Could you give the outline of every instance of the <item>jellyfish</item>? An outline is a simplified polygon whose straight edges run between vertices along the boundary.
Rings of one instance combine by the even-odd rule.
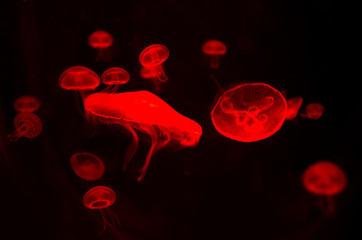
[[[280,129],[284,121],[287,111],[287,104],[285,99],[279,91],[264,83],[244,83],[229,89],[220,96],[213,108],[211,112],[211,118],[215,128],[219,133],[228,138],[242,142],[252,142],[261,140],[270,137]]]
[[[159,72],[157,78],[160,82],[165,83],[167,82],[168,78],[165,73],[163,68],[162,63],[166,61],[169,56],[169,51],[167,47],[163,45],[159,44],[152,44],[144,49],[140,54],[139,59],[140,64],[144,67],[147,68],[153,68],[152,72],[153,71]]]
[[[303,102],[303,98],[301,97],[293,97],[295,98],[288,99],[287,103],[288,107],[288,110],[286,116],[286,120],[291,120],[295,118],[296,117]]]
[[[89,46],[98,50],[98,54],[95,60],[96,61],[101,61],[106,63],[110,63],[111,61],[111,52],[109,49],[110,47],[113,43],[113,38],[111,34],[106,31],[102,30],[97,30],[90,35],[88,39],[88,44]]]
[[[305,113],[302,113],[300,114],[302,117],[310,119],[315,120],[319,119],[323,114],[325,110],[324,106],[322,104],[318,103],[311,103],[307,105],[305,109]]]
[[[127,92],[111,94],[107,93],[95,93],[88,96],[85,101],[85,108],[89,113],[88,115],[98,121],[107,124],[117,124],[122,126],[128,130],[132,136],[132,141],[125,155],[123,162],[123,171],[125,171],[129,162],[132,158],[138,147],[138,138],[137,131],[147,134],[151,140],[151,146],[148,152],[143,166],[140,170],[138,181],[142,182],[147,172],[152,155],[159,150],[165,147],[165,145],[171,141],[177,144],[179,148],[196,146],[202,133],[202,129],[199,124],[175,111],[174,109],[161,99],[152,93],[147,91],[136,91],[134,92]]]
[[[121,68],[117,67],[113,67],[108,69],[102,74],[101,79],[101,81],[108,86],[106,89],[102,90],[102,92],[113,93],[117,91],[120,84],[125,84],[130,80],[130,76],[128,72],[125,70]]]
[[[81,178],[88,181],[92,181],[100,179],[103,176],[105,169],[103,161],[97,156],[91,153],[87,152],[79,152],[72,155],[70,161],[71,166],[76,175]]]
[[[142,67],[140,70],[140,76],[144,79],[149,79],[152,81],[152,85],[153,89],[156,93],[159,93],[161,90],[161,83],[158,79],[160,75],[163,73],[159,71],[159,66],[154,66],[156,67],[147,67],[149,68]]]
[[[100,212],[104,223],[102,232],[105,231],[106,227],[109,226],[118,233],[116,227],[118,225],[120,225],[118,217],[109,209],[116,201],[116,195],[114,191],[110,188],[105,186],[97,186],[92,188],[85,193],[83,197],[83,205],[87,208],[93,210],[98,209]]]
[[[341,193],[346,187],[347,183],[347,179],[346,175],[342,169],[334,163],[327,161],[321,161],[313,164],[307,168],[304,172],[302,176],[302,183],[306,190],[311,193],[319,196],[320,207],[326,216],[333,216],[335,213],[335,204],[333,200],[333,196]]]
[[[38,99],[30,95],[25,95],[16,99],[14,103],[14,109],[19,112],[33,112],[39,109],[40,105],[40,103]]]
[[[40,119],[34,114],[30,112],[20,112],[15,116],[14,121],[14,125],[15,131],[8,135],[9,139],[9,140],[14,142],[18,140],[21,137],[30,138],[34,138],[40,135],[40,134],[42,130],[42,123]]]
[[[222,42],[218,40],[207,40],[202,46],[202,52],[205,54],[210,56],[210,68],[215,70],[219,68],[220,66],[220,56],[225,55],[227,52],[227,46]]]

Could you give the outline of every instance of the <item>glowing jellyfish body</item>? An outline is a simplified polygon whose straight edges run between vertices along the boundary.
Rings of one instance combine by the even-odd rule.
[[[42,123],[40,119],[34,114],[29,112],[21,112],[16,115],[14,119],[14,125],[15,131],[8,136],[10,140],[15,142],[16,141],[21,137],[30,138],[34,138],[40,135],[40,134],[42,130]]]
[[[332,196],[339,194],[346,188],[347,182],[347,177],[343,170],[340,167],[333,163],[328,161],[320,161],[309,166],[304,172],[302,178],[302,182],[307,191],[313,194],[321,196],[327,197],[326,207],[323,206],[326,204],[321,203],[321,207],[324,211],[327,216],[333,216],[335,211],[334,202]],[[320,198],[321,202],[324,198]]]
[[[149,68],[142,67],[140,70],[140,76],[144,79],[150,79],[152,82],[153,90],[157,93],[159,93],[161,90],[161,83],[163,83],[159,81],[159,77],[163,74],[163,71],[162,66],[156,66],[152,67],[147,67]]]
[[[24,95],[16,99],[14,103],[14,109],[19,112],[33,112],[39,109],[40,105],[40,103],[38,99],[32,96],[28,95]]]
[[[108,69],[102,74],[101,79],[102,83],[106,84],[104,85],[109,85],[109,87],[108,87],[101,92],[106,92],[111,93],[115,92],[118,90],[118,86],[124,84],[128,83],[130,79],[130,77],[129,73],[125,70],[121,68],[117,67],[113,67]]]
[[[205,54],[210,56],[210,68],[213,69],[218,69],[220,66],[220,56],[224,55],[227,53],[227,49],[226,45],[222,42],[218,40],[207,40],[202,46],[202,52]]]
[[[169,51],[167,47],[163,45],[159,44],[152,44],[144,49],[140,54],[139,59],[140,64],[145,68],[151,68],[154,70],[152,71],[157,71],[158,73],[157,79],[161,82],[165,83],[168,79],[164,71],[162,64],[164,62],[168,59],[169,55]]]
[[[103,175],[105,169],[103,161],[97,156],[91,153],[85,152],[80,152],[72,155],[70,161],[71,166],[73,170],[76,174],[79,177],[85,180],[92,181],[100,179]]]
[[[318,103],[311,103],[307,105],[305,109],[305,113],[301,114],[302,117],[310,119],[315,120],[319,119],[323,114],[325,110],[324,106],[322,104]]]
[[[125,170],[128,164],[138,147],[138,136],[135,130],[140,131],[150,136],[151,140],[151,146],[147,154],[144,165],[140,171],[140,175],[138,179],[141,182],[144,178],[148,169],[151,157],[157,151],[161,149],[170,141],[176,141],[180,147],[187,147],[196,146],[202,133],[202,129],[200,125],[194,121],[182,115],[176,111],[161,99],[155,95],[147,91],[138,91],[134,92],[127,92],[114,94],[100,93],[95,93],[87,97],[85,101],[85,107],[90,116],[96,117],[98,121],[108,124],[119,124],[126,128],[132,135],[133,139],[123,162],[123,170]]]
[[[111,53],[109,49],[110,47],[113,43],[113,39],[112,35],[108,32],[103,30],[99,30],[94,32],[89,36],[88,40],[88,44],[89,46],[98,50],[98,54],[96,58],[96,61],[101,61],[106,63],[110,63],[111,61]]]
[[[286,120],[291,120],[295,118],[297,116],[301,106],[303,102],[303,98],[301,97],[293,97],[295,98],[288,99],[287,103],[288,107],[288,108],[286,116]]]
[[[217,101],[211,112],[211,117],[216,130],[222,135],[231,139],[243,142],[251,142],[261,140],[269,137],[279,130],[284,121],[287,110],[287,104],[285,99],[279,91],[268,85],[263,83],[245,83],[234,87],[224,92]]]

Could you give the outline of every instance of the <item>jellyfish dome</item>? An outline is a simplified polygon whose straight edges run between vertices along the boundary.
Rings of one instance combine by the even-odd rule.
[[[116,195],[114,191],[110,188],[105,186],[96,186],[87,191],[83,197],[83,205],[88,208],[91,209],[103,209],[113,205],[116,200]]]
[[[218,40],[208,40],[203,44],[202,49],[203,53],[209,55],[225,55],[227,52],[227,46],[222,42]]]
[[[152,44],[144,49],[140,54],[139,59],[140,64],[144,67],[151,67],[162,64],[162,63],[166,61],[169,56],[169,51],[167,47],[163,45],[159,44]]]
[[[72,155],[70,161],[71,166],[76,175],[85,180],[92,181],[100,179],[103,175],[105,169],[103,161],[97,156],[91,153],[87,152],[79,152]]]
[[[15,116],[14,121],[14,125],[15,131],[9,135],[9,139],[12,141],[16,141],[21,137],[30,138],[34,138],[38,136],[39,136],[42,131],[42,123],[40,119],[34,114],[30,112],[20,112]]]
[[[318,103],[311,103],[307,105],[305,109],[305,113],[300,115],[302,116],[302,117],[314,120],[318,120],[323,114],[325,110],[324,106],[322,104]]]
[[[14,103],[14,109],[19,112],[33,112],[39,109],[40,105],[40,103],[38,99],[30,95],[25,95],[16,99]]]
[[[301,97],[293,97],[295,98],[288,99],[287,103],[288,107],[288,110],[286,116],[286,120],[291,120],[295,118],[297,116],[301,106],[303,102],[303,98]]]
[[[94,90],[100,83],[100,79],[97,73],[83,66],[73,66],[64,71],[59,78],[59,84],[63,89],[70,90]]]
[[[102,82],[107,85],[124,84],[125,84],[130,80],[130,76],[128,72],[125,70],[121,68],[117,67],[113,67],[108,69],[102,74],[101,79]]]
[[[113,43],[113,38],[111,34],[106,31],[102,30],[97,30],[90,35],[88,39],[88,44],[93,48],[106,48],[110,47]]]
[[[222,135],[231,139],[243,142],[252,142],[264,139],[270,137],[280,129],[285,119],[287,111],[287,104],[285,99],[280,92],[269,85],[264,83],[244,83],[246,84],[241,84],[225,91],[216,102],[211,112],[211,118],[215,128]]]

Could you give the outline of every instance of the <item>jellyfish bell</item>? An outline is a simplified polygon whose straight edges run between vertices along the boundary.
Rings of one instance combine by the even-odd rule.
[[[144,49],[140,54],[139,57],[139,61],[142,66],[146,68],[153,68],[153,70],[158,72],[158,76],[157,77],[160,82],[164,82],[165,83],[168,79],[168,78],[165,73],[162,64],[164,62],[168,59],[169,55],[169,51],[167,47],[163,45],[159,44],[152,44]]]
[[[42,123],[40,119],[34,114],[30,112],[20,112],[15,116],[14,121],[14,125],[15,131],[8,135],[9,139],[9,140],[14,142],[16,141],[21,137],[30,138],[34,138],[40,135],[40,134],[42,130]]]
[[[76,175],[84,180],[93,181],[100,179],[103,176],[105,169],[103,161],[97,156],[91,153],[87,152],[79,152],[72,155],[70,161],[71,166]]]
[[[307,105],[305,109],[305,113],[300,114],[302,117],[314,120],[318,120],[323,114],[325,110],[324,106],[322,104],[318,103],[311,103]]]
[[[210,56],[210,68],[213,69],[218,69],[220,66],[220,56],[225,55],[227,52],[227,46],[222,42],[218,40],[207,40],[202,46],[202,52],[205,54]]]
[[[112,36],[109,32],[102,30],[98,30],[94,32],[88,37],[88,44],[89,46],[98,50],[98,54],[96,58],[96,61],[101,61],[106,63],[110,63],[111,61],[111,53],[109,50],[114,41]]]
[[[211,118],[215,128],[219,133],[228,138],[242,142],[252,142],[261,140],[270,137],[280,129],[285,119],[285,116],[287,112],[287,104],[285,99],[281,93],[269,85],[264,83],[244,83],[235,86],[223,92],[223,93],[218,99],[211,112]]]
[[[113,94],[101,93],[95,93],[87,97],[85,101],[85,109],[89,112],[89,116],[94,117],[99,121],[106,124],[118,124],[126,128],[132,135],[132,141],[123,162],[123,170],[125,171],[129,163],[138,147],[138,136],[136,130],[150,136],[151,140],[151,146],[147,154],[144,165],[140,170],[140,175],[138,179],[141,182],[144,178],[148,169],[151,157],[157,151],[163,148],[169,141],[178,142],[179,146],[187,147],[196,146],[202,133],[202,129],[200,125],[194,121],[180,114],[165,102],[154,94],[147,91],[136,91],[134,92],[126,92]]]
[[[19,112],[33,112],[39,109],[40,105],[40,103],[38,99],[30,95],[25,95],[16,99],[14,103],[14,109]]]
[[[128,83],[130,79],[130,76],[128,72],[122,68],[117,67],[113,67],[108,69],[102,74],[101,79],[102,83],[106,85],[110,85],[105,89],[101,91],[103,92],[112,93],[117,91],[118,90],[118,86],[121,85]]]
[[[301,106],[303,102],[303,98],[301,97],[293,97],[295,98],[288,99],[287,103],[288,107],[288,108],[286,116],[286,120],[291,120],[295,118],[297,116]]]

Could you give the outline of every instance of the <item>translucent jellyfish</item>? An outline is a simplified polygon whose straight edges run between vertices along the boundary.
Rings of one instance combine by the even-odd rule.
[[[30,112],[20,112],[15,116],[14,121],[14,125],[15,131],[9,135],[8,134],[9,140],[14,142],[18,140],[21,137],[30,138],[34,138],[40,135],[40,134],[42,130],[42,123],[40,119],[34,114]]]
[[[335,204],[333,200],[332,196],[339,194],[346,188],[347,182],[347,177],[343,170],[340,167],[333,163],[328,161],[320,161],[309,166],[304,172],[302,176],[302,182],[307,191],[311,193],[319,196],[320,206],[325,214],[328,216],[333,216],[335,212]]]
[[[319,119],[323,114],[325,110],[324,106],[322,104],[318,103],[311,103],[307,105],[305,109],[305,113],[302,113],[300,114],[302,117],[310,119],[315,120]]]
[[[71,166],[73,170],[76,174],[79,177],[85,180],[92,181],[100,179],[103,176],[105,169],[103,161],[97,156],[91,153],[87,152],[79,152],[72,155],[70,161]]]
[[[160,67],[159,66],[155,66],[153,67],[147,67],[149,68],[142,67],[140,70],[140,76],[144,79],[149,79],[152,81],[152,85],[153,89],[156,93],[159,93],[161,90],[161,83],[158,79],[163,72],[164,71],[160,71]]]
[[[106,63],[110,63],[112,58],[111,54],[110,47],[113,43],[113,38],[111,34],[106,31],[102,30],[99,30],[94,32],[89,36],[88,40],[88,44],[89,46],[98,50],[98,54],[96,58],[96,61],[101,61]]]
[[[171,141],[177,144],[179,148],[186,147],[196,146],[202,133],[202,129],[200,125],[194,121],[184,116],[177,112],[165,102],[154,94],[147,91],[136,91],[134,92],[126,92],[113,94],[101,93],[95,93],[87,97],[85,101],[85,108],[88,113],[88,116],[94,120],[107,124],[117,124],[126,128],[132,134],[132,141],[124,158],[123,165],[123,170],[125,171],[129,162],[132,158],[138,147],[138,136],[136,130],[150,136],[151,140],[151,146],[146,156],[144,165],[140,170],[140,175],[137,180],[141,182],[144,178],[148,169],[152,155],[157,151],[161,149]]]
[[[163,68],[162,63],[166,61],[169,56],[169,51],[167,47],[163,45],[159,44],[152,44],[144,49],[140,54],[139,59],[140,64],[144,67],[147,68],[151,68],[155,69],[157,68],[158,75],[157,77],[159,81],[165,83],[168,79],[165,73]]]
[[[108,69],[102,74],[101,79],[102,83],[106,84],[104,85],[110,85],[105,89],[101,91],[104,92],[112,93],[117,91],[120,84],[125,84],[130,80],[130,76],[128,72],[125,70],[121,68],[117,67],[113,67]]]
[[[40,105],[40,103],[38,99],[32,96],[28,95],[24,95],[16,99],[14,103],[14,109],[19,112],[33,112],[39,109]]]
[[[264,83],[244,83],[236,86],[224,92],[217,101],[211,112],[211,119],[217,131],[224,136],[237,141],[246,142],[252,142],[264,139],[269,137],[278,131],[284,122],[287,111],[287,104],[285,99],[279,91]]]
[[[301,97],[293,97],[295,98],[288,99],[287,103],[288,107],[288,110],[286,116],[286,120],[291,120],[295,118],[297,116],[301,106],[303,102],[303,98]]]
[[[220,56],[225,55],[227,52],[227,47],[223,42],[216,40],[207,40],[202,46],[202,52],[205,54],[210,56],[210,68],[213,69],[218,69],[220,66]]]

